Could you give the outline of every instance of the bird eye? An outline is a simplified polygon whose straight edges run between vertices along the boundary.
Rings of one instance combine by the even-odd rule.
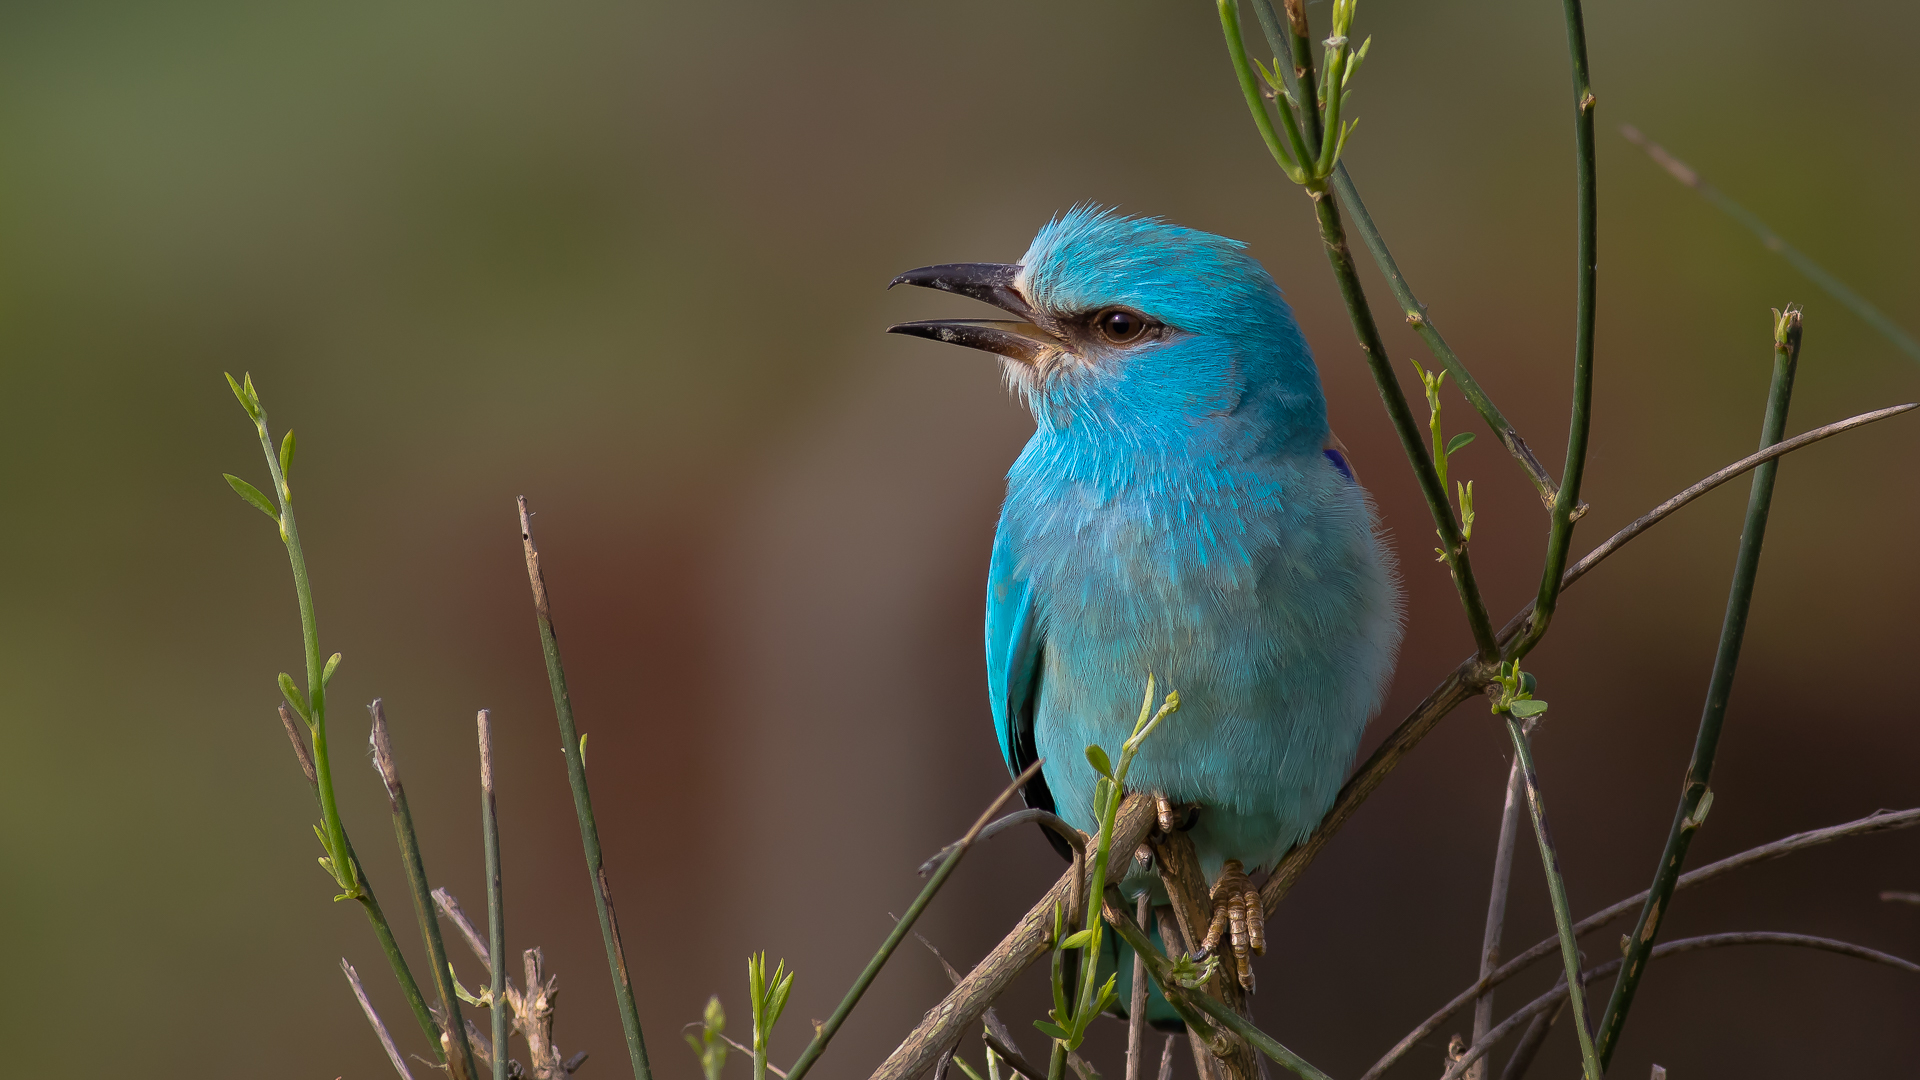
[[[1095,323],[1103,337],[1112,344],[1123,345],[1135,342],[1143,336],[1149,325],[1146,318],[1135,312],[1119,308],[1113,308],[1102,312],[1095,318]]]

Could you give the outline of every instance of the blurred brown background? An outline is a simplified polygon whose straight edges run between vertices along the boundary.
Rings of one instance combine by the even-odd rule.
[[[678,1031],[716,990],[744,1031],[743,956],[762,947],[800,971],[775,1057],[795,1055],[920,885],[911,868],[961,830],[1004,779],[987,723],[978,619],[1000,478],[1030,428],[987,359],[879,333],[888,322],[965,308],[883,285],[924,262],[1014,259],[1047,216],[1087,199],[1247,239],[1287,292],[1319,356],[1337,426],[1395,535],[1410,597],[1410,635],[1379,738],[1469,647],[1420,503],[1357,355],[1302,198],[1267,161],[1237,94],[1208,3],[343,4],[13,4],[0,13],[0,301],[5,639],[0,651],[0,1031],[19,1075],[379,1077],[389,1072],[336,967],[352,958],[405,1044],[417,1039],[363,920],[314,865],[310,804],[274,714],[274,673],[301,663],[287,562],[270,526],[225,489],[222,470],[263,481],[259,451],[219,372],[251,370],[278,429],[299,431],[295,484],[326,647],[347,656],[333,687],[336,762],[348,824],[407,946],[417,938],[364,744],[364,702],[384,696],[434,877],[483,909],[471,716],[488,705],[499,724],[510,947],[542,944],[563,981],[559,1041],[599,1079],[625,1068],[531,617],[511,500],[532,498],[658,1076],[698,1075]],[[1920,330],[1913,5],[1631,1],[1590,5],[1602,199],[1598,414],[1579,551],[1754,443],[1767,379],[1769,306],[1804,302],[1808,328],[1792,430],[1920,395],[1920,369],[1617,136],[1637,124],[1906,324]],[[1367,2],[1351,169],[1418,292],[1483,381],[1558,473],[1573,321],[1572,138],[1559,4]],[[1912,696],[1920,424],[1905,418],[1823,444],[1785,463],[1744,662],[1696,865],[1786,833],[1920,802]],[[1472,978],[1508,748],[1476,702],[1458,711],[1348,827],[1275,921],[1258,1007],[1270,1029],[1333,1075],[1350,1076]],[[1714,647],[1747,485],[1737,482],[1663,526],[1570,593],[1536,667],[1554,718],[1537,742],[1577,914],[1643,888],[1669,820]],[[1757,948],[1686,956],[1652,970],[1615,1067],[1620,1076],[1892,1075],[1920,1065],[1920,981],[1826,954]],[[1682,895],[1666,933],[1756,928],[1821,933],[1920,956],[1920,911],[1880,903],[1878,890],[1920,888],[1920,833],[1849,841]],[[1053,853],[1023,829],[973,855],[921,926],[958,963],[972,963],[1058,871]],[[1485,437],[1453,466],[1478,486],[1477,566],[1500,618],[1533,592],[1544,517],[1511,463]],[[908,945],[821,1064],[834,1077],[861,1078],[944,988],[937,965]],[[1522,842],[1510,949],[1551,931],[1532,845]],[[1017,1032],[1042,1008],[1035,978],[1005,1008]],[[1399,1076],[1437,1070],[1445,1035],[1415,1053]],[[1552,978],[1545,964],[1500,1002],[1517,1006]],[[1538,1076],[1573,1061],[1564,1023]],[[1118,1024],[1090,1052],[1117,1071]],[[1395,362],[1426,353],[1395,325]],[[1449,428],[1478,428],[1451,394]]]

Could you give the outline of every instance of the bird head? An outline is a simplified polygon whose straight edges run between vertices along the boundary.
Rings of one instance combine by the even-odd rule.
[[[888,331],[938,340],[998,354],[1010,385],[1024,398],[1040,426],[1057,430],[1179,430],[1214,420],[1252,426],[1272,448],[1317,452],[1327,437],[1324,399],[1312,356],[1276,284],[1240,242],[1148,218],[1129,217],[1083,205],[1045,225],[1019,264],[964,263],[929,266],[903,273],[891,283],[933,288],[985,301],[1015,316],[1012,320],[939,320],[897,324]]]

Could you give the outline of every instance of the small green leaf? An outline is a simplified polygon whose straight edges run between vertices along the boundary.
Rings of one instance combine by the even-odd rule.
[[[1509,708],[1510,714],[1517,719],[1529,719],[1545,713],[1548,709],[1548,703],[1544,701],[1528,699],[1513,702]]]
[[[296,446],[294,433],[290,428],[284,435],[279,454],[279,460],[283,483],[290,483],[290,469]]]
[[[247,389],[243,389],[242,385],[232,377],[230,373],[225,373],[226,378],[237,399],[242,405],[249,417],[257,423],[259,419],[259,410],[256,403],[250,399],[249,391],[251,387],[249,375]]]
[[[484,996],[476,997],[461,985],[452,964],[448,962],[447,966],[449,978],[452,983],[457,997],[465,1003],[478,1007],[489,1007],[490,992],[483,992]]]
[[[964,1059],[957,1055],[955,1055],[952,1062],[961,1069],[970,1080],[984,1080],[980,1073],[976,1072]]]
[[[581,760],[581,765],[584,770],[586,764],[586,753],[588,733],[583,733],[580,738],[579,743],[579,753]]]
[[[321,678],[321,685],[324,690],[342,659],[342,653],[337,652],[329,658],[324,667]]]
[[[1203,964],[1194,961],[1190,954],[1183,954],[1172,959],[1171,969],[1170,973],[1177,984],[1189,990],[1201,988],[1214,974],[1218,965],[1218,955],[1210,955]]]
[[[1520,689],[1530,696],[1537,690],[1537,680],[1532,673],[1521,672],[1519,683]]]
[[[278,684],[285,698],[299,716],[311,726],[313,722],[310,709],[303,694],[299,690],[289,674],[283,672],[278,675]]]
[[[1714,800],[1714,793],[1709,789],[1702,797],[1700,801],[1686,820],[1685,827],[1689,829],[1697,829],[1704,823]]]
[[[1065,1029],[1055,1024],[1037,1020],[1032,1023],[1036,1028],[1049,1037],[1061,1041],[1068,1041],[1072,1037]]]
[[[1111,777],[1112,769],[1110,761],[1104,750],[1097,744],[1087,745],[1085,751],[1086,759],[1093,768],[1103,777]]]
[[[780,971],[776,970],[776,983],[770,995],[765,1024],[766,1029],[770,1032],[783,1012],[790,994],[794,979],[794,973],[788,972],[780,979]],[[785,962],[781,960],[782,968]]]
[[[1062,940],[1058,947],[1063,950],[1070,950],[1083,948],[1090,942],[1093,932],[1092,927],[1075,933]]]
[[[1452,438],[1446,445],[1445,454],[1449,457],[1474,441],[1476,435],[1472,432],[1461,432]],[[291,432],[288,437],[291,438]]]
[[[324,833],[317,823],[313,827],[317,839],[318,839],[324,850],[327,848],[327,840]]]
[[[1102,986],[1097,995],[1092,1011],[1092,1016],[1097,1016],[1105,1012],[1117,1003],[1117,972]]]
[[[222,474],[234,491],[277,523],[280,517],[279,512],[268,498],[251,484],[231,474]]]

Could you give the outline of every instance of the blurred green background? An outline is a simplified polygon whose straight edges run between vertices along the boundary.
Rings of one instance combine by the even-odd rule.
[[[1000,477],[1031,427],[986,359],[879,333],[889,322],[967,309],[929,293],[887,294],[891,275],[926,262],[1015,259],[1047,216],[1087,199],[1246,239],[1287,292],[1320,359],[1337,428],[1394,533],[1410,598],[1410,635],[1379,737],[1469,649],[1423,510],[1360,362],[1302,198],[1264,158],[1205,3],[371,4],[17,4],[0,11],[0,466],[6,487],[0,710],[0,1030],[19,1074],[364,1077],[389,1073],[336,965],[353,959],[404,1044],[420,1049],[364,921],[314,865],[310,803],[274,714],[274,675],[301,663],[288,565],[270,525],[226,490],[222,470],[264,482],[257,444],[219,373],[252,371],[276,428],[300,433],[294,480],[326,649],[347,657],[333,685],[335,758],[349,828],[423,974],[360,710],[384,696],[433,877],[482,910],[472,713],[492,707],[499,732],[510,948],[541,944],[562,980],[558,1041],[606,1079],[625,1067],[525,589],[512,497],[532,498],[658,1076],[698,1074],[677,1032],[716,990],[744,1026],[743,956],[762,947],[800,971],[775,1058],[791,1059],[920,886],[911,869],[961,830],[1004,779],[987,723],[977,625]],[[1920,369],[1617,135],[1631,121],[1906,324],[1920,330],[1912,4],[1624,0],[1590,5],[1602,207],[1597,417],[1580,550],[1754,443],[1767,379],[1769,306],[1803,302],[1808,326],[1792,430],[1920,396]],[[1573,305],[1572,146],[1560,5],[1367,0],[1359,25],[1376,40],[1352,103],[1351,171],[1434,319],[1558,473]],[[1700,863],[1792,831],[1920,802],[1912,692],[1920,424],[1905,418],[1825,443],[1786,461]],[[1350,1076],[1472,978],[1508,747],[1476,703],[1451,718],[1349,826],[1276,918],[1257,1009],[1270,1029],[1333,1075]],[[1711,659],[1747,487],[1737,482],[1659,528],[1572,592],[1536,666],[1555,717],[1536,742],[1578,914],[1643,888],[1666,830]],[[1750,948],[1668,960],[1648,977],[1615,1072],[1685,1077],[1908,1074],[1920,1061],[1920,982],[1830,955]],[[1920,885],[1920,834],[1838,844],[1683,895],[1665,933],[1793,929],[1920,956],[1920,913],[1876,897]],[[973,855],[921,926],[957,964],[971,964],[1059,870],[1047,846],[1022,829]],[[1514,467],[1484,438],[1453,465],[1478,485],[1477,567],[1498,617],[1532,594],[1544,519]],[[931,957],[903,950],[822,1064],[860,1078],[943,991]],[[1509,948],[1551,930],[1531,845],[1522,843]],[[1017,1032],[1042,1008],[1031,978],[1004,1009]],[[1396,1074],[1430,1075],[1461,1019]],[[1500,1002],[1517,1006],[1553,977],[1545,964]],[[1117,1073],[1118,1024],[1089,1051]],[[1564,1023],[1539,1074],[1572,1062]],[[1427,355],[1394,324],[1395,362]]]

